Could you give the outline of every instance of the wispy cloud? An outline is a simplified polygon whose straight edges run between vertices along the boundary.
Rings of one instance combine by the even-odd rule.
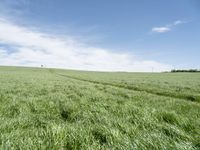
[[[156,27],[152,28],[152,31],[155,32],[162,33],[167,32],[171,30],[169,27]]]
[[[179,20],[176,21],[172,24],[174,25],[178,25],[186,22]]]
[[[174,23],[164,25],[164,26],[157,27],[153,27],[151,30],[152,32],[161,33],[170,32],[168,31],[172,30],[173,27],[187,22],[181,20],[177,20],[173,22]]]
[[[69,36],[65,37],[59,37],[55,35],[48,34],[32,28],[19,26],[9,21],[4,19],[0,19],[0,45],[9,45],[8,47],[0,46],[0,65],[4,65],[35,66],[39,66],[42,64],[48,67],[64,68],[73,69],[91,70],[106,71],[151,71],[153,67],[155,71],[160,71],[169,70],[171,67],[168,65],[160,63],[156,61],[150,60],[141,60],[132,54],[115,52],[109,49],[105,49],[91,46],[76,40]],[[9,50],[12,49],[12,51]]]

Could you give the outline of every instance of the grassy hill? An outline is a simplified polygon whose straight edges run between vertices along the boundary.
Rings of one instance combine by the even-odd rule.
[[[148,149],[177,149],[181,150],[196,149],[200,149],[200,73],[123,73],[93,72],[38,68],[8,67],[0,67],[0,149],[4,150],[9,149],[84,149],[139,149],[143,150]]]

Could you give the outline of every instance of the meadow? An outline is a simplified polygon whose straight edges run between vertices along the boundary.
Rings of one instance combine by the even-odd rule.
[[[0,149],[5,150],[15,149],[50,150],[58,150],[62,149],[73,150],[93,150],[104,149],[127,150],[131,149],[142,150],[158,150],[162,149],[167,150],[196,150],[200,149],[200,73],[145,73],[107,72],[95,72],[56,69],[16,67],[0,67]]]

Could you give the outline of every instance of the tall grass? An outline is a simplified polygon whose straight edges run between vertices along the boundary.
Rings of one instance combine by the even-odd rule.
[[[30,68],[0,67],[0,147],[2,150],[11,149],[103,149],[139,149],[143,150],[148,149],[200,149],[200,106],[199,102],[171,96],[161,95],[144,90],[137,90],[116,86],[115,83],[120,84],[122,80],[126,80],[127,84],[134,83],[130,86],[142,86],[136,80],[144,81],[146,85],[142,85],[147,89],[150,88],[157,89],[161,91],[174,91],[169,87],[174,85],[173,80],[165,74],[129,74],[123,73],[123,78],[121,73],[105,73],[87,72],[87,74],[82,72]],[[190,90],[197,95],[199,89],[198,80],[199,76],[192,77],[186,74],[184,79],[176,73],[176,78],[180,78],[180,88],[185,87],[188,80],[195,82],[187,84]],[[169,89],[165,86],[158,87],[155,85],[163,85],[168,81]],[[87,79],[98,82],[99,83],[83,81]],[[152,81],[158,82],[154,84],[148,84]],[[57,74],[62,74],[68,76],[61,76]],[[151,81],[147,80],[149,75]],[[196,86],[196,90],[192,89]],[[105,82],[110,84],[104,84]]]

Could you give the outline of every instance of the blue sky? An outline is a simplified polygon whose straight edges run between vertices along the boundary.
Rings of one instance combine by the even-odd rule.
[[[152,68],[157,71],[169,70],[173,68],[200,68],[200,43],[200,2],[197,0],[111,0],[55,0],[2,0],[0,4],[0,65],[40,66],[41,63],[48,67],[90,70],[121,71],[152,71]]]

